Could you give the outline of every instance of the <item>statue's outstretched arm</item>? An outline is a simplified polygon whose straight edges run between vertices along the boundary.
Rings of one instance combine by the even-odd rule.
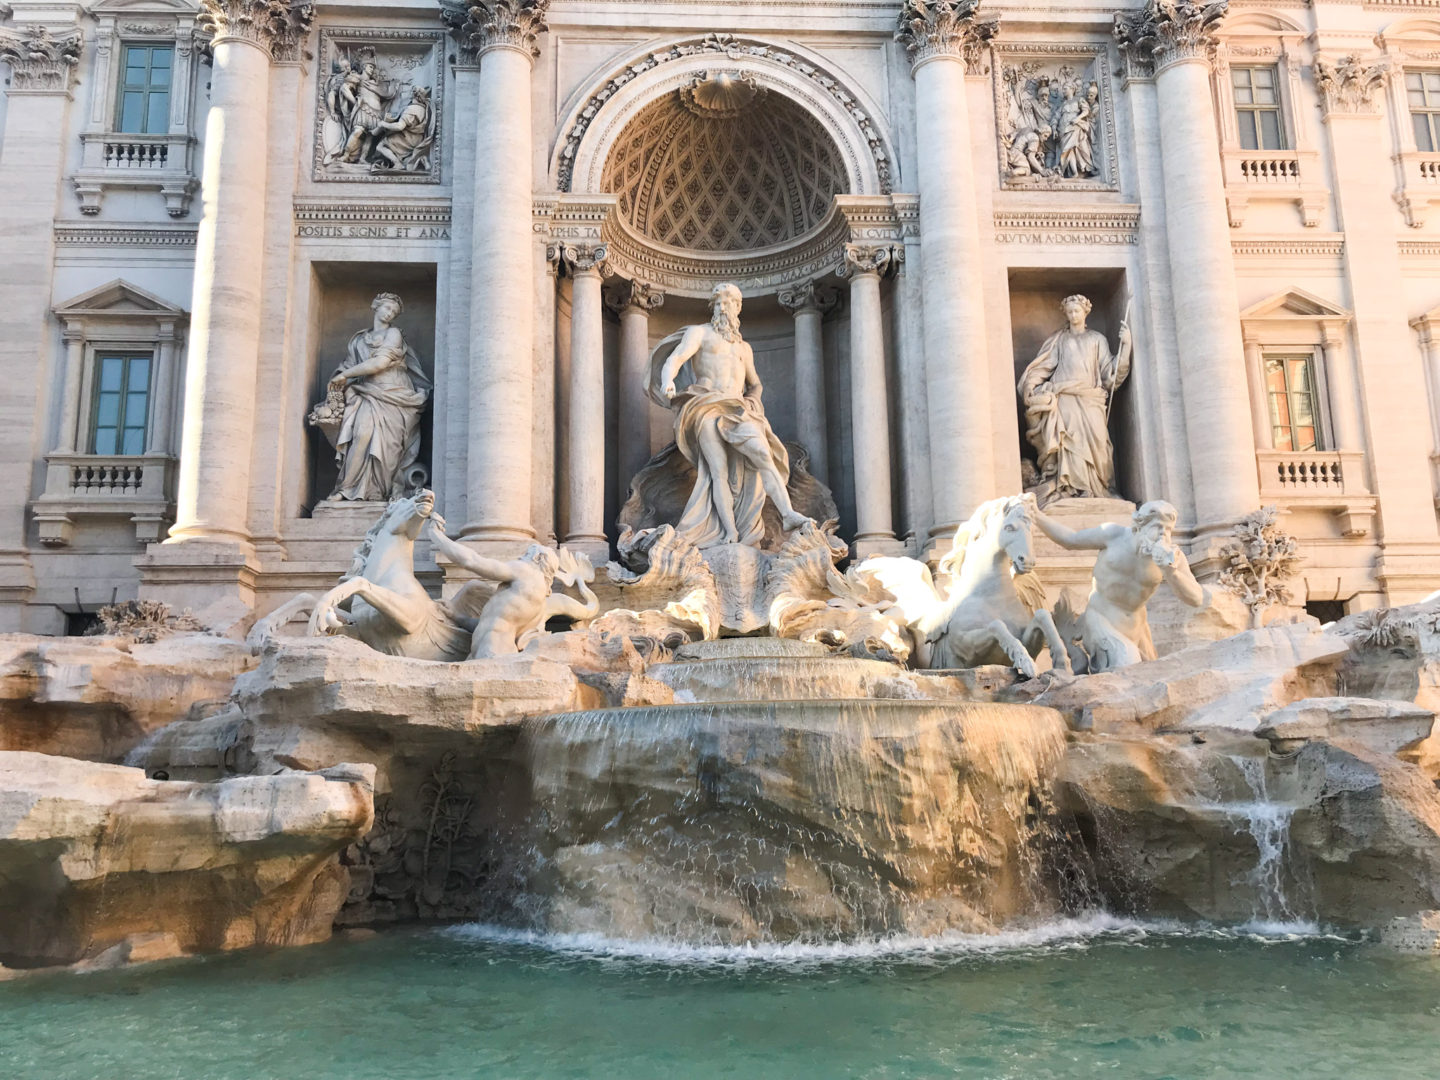
[[[432,517],[431,522],[430,538],[435,547],[454,563],[483,578],[498,581],[512,581],[514,576],[507,562],[482,556],[448,537]]]
[[[1083,530],[1073,530],[1059,523],[1040,512],[1035,512],[1034,521],[1046,536],[1063,548],[1070,550],[1102,549],[1124,529],[1120,526],[1108,523]]]

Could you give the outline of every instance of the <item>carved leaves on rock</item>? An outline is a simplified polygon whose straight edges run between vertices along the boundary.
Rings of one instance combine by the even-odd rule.
[[[1233,539],[1221,549],[1220,558],[1225,567],[1219,577],[1220,583],[1244,602],[1250,610],[1253,628],[1261,627],[1264,613],[1270,606],[1287,604],[1292,597],[1287,582],[1295,573],[1302,559],[1298,552],[1298,540],[1278,527],[1279,509],[1272,504],[1247,515],[1235,526]]]

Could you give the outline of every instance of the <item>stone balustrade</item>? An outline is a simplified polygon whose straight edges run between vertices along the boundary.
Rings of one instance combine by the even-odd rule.
[[[46,456],[46,490],[32,505],[42,544],[51,547],[64,547],[71,542],[77,518],[129,516],[135,526],[137,543],[157,542],[164,537],[165,526],[173,519],[174,457],[154,452],[141,455],[100,455],[58,452]]]
[[[191,198],[198,184],[193,162],[196,139],[185,133],[131,134],[86,132],[82,134],[82,163],[73,180],[83,214],[98,215],[105,190],[128,189],[158,190],[164,199],[169,216],[179,218],[188,215]]]
[[[1300,451],[1258,450],[1257,454],[1261,503],[1273,503],[1287,509],[1329,509],[1337,517],[1342,536],[1359,537],[1369,533],[1377,502],[1367,483],[1364,453],[1354,451]]]
[[[1298,155],[1292,152],[1273,152],[1262,154],[1247,154],[1238,161],[1241,178],[1250,183],[1294,183],[1300,180],[1300,168]]]

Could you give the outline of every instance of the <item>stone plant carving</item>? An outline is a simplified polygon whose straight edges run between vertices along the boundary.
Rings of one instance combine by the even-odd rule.
[[[1007,184],[1025,186],[1060,186],[1064,181],[1089,180],[1102,173],[1096,144],[1104,120],[1100,86],[1094,78],[1080,78],[1068,64],[1051,73],[1035,60],[1005,67],[1002,76],[1003,87],[998,125]]]
[[[328,383],[326,399],[312,411],[307,421],[320,429],[335,448],[339,475],[332,498],[343,500],[389,500],[423,483],[423,471],[416,473],[421,441],[420,419],[433,387],[416,354],[393,323],[403,310],[403,302],[394,293],[380,293],[371,304],[374,315],[372,329],[357,331],[350,339],[347,354]]]
[[[1112,355],[1104,335],[1085,327],[1092,303],[1082,295],[1066,296],[1061,305],[1069,325],[1047,339],[1034,360],[1026,368],[1017,387],[1027,419],[1026,437],[1036,449],[1039,484],[1034,490],[1042,505],[1056,498],[1073,496],[1104,497],[1114,495],[1113,449],[1108,430],[1108,418],[1114,392],[1126,380],[1130,367],[1132,340],[1128,322],[1121,322],[1118,351]]]
[[[847,576],[860,585],[879,585],[894,598],[893,605],[915,637],[914,665],[927,668],[959,668],[1006,662],[1028,679],[1037,673],[1033,659],[1043,646],[1049,648],[1054,669],[1070,671],[1068,649],[1044,603],[1044,588],[1033,572],[1032,528],[1041,518],[1033,495],[1006,496],[982,504],[954,536],[951,549],[938,566],[945,584],[937,586],[925,565],[909,558],[873,557],[851,569]]]
[[[1376,111],[1375,94],[1383,85],[1389,70],[1388,63],[1383,59],[1366,60],[1352,53],[1332,61],[1322,57],[1316,57],[1313,66],[1316,84],[1322,96],[1326,112],[1355,113],[1367,113]]]
[[[1272,504],[1247,515],[1234,528],[1234,538],[1221,549],[1220,556],[1225,565],[1219,577],[1220,584],[1240,598],[1250,610],[1252,629],[1262,626],[1265,611],[1273,605],[1286,605],[1292,597],[1287,582],[1295,573],[1301,561],[1297,539],[1280,529],[1278,522],[1280,511]]]
[[[344,32],[328,31],[323,35],[321,50],[327,65],[317,105],[316,179],[325,180],[437,180],[438,78],[434,57],[437,33],[377,30],[369,32],[369,40]]]
[[[64,90],[70,87],[81,56],[82,38],[80,32],[71,32],[57,39],[45,26],[31,25],[22,29],[0,28],[0,61],[10,64],[12,86],[18,90]]]
[[[905,49],[913,64],[935,55],[958,55],[966,61],[967,71],[973,74],[982,73],[984,53],[988,44],[999,32],[999,18],[983,18],[976,16],[981,0],[904,0],[898,18],[894,37]]]
[[[675,531],[681,539],[701,549],[727,544],[758,545],[765,535],[763,516],[767,497],[779,512],[783,530],[788,533],[812,520],[792,507],[788,491],[789,461],[786,449],[770,427],[761,403],[762,386],[755,369],[752,348],[740,337],[741,291],[732,284],[719,284],[711,293],[711,322],[685,327],[661,341],[651,354],[648,395],[659,404],[675,410],[675,443],[696,471],[696,482]]]
[[[97,622],[86,631],[87,636],[125,635],[140,645],[153,643],[173,633],[202,632],[207,628],[187,609],[176,615],[164,602],[149,600],[131,600],[101,607],[97,613]]]
[[[1182,602],[1197,608],[1210,605],[1210,592],[1194,578],[1184,554],[1174,545],[1173,530],[1178,514],[1171,504],[1158,500],[1145,503],[1135,511],[1131,527],[1110,523],[1075,531],[1037,511],[1035,522],[1047,536],[1066,550],[1096,550],[1100,552],[1092,573],[1092,588],[1084,612],[1074,613],[1066,596],[1056,606],[1055,619],[1067,644],[1071,646],[1071,667],[1076,674],[1103,672],[1157,657],[1146,615],[1146,604],[1161,583],[1168,583]]]

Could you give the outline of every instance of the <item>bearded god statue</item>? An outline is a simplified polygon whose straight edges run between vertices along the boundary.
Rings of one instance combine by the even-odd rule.
[[[734,284],[719,284],[711,293],[711,321],[686,327],[662,340],[651,354],[647,393],[656,403],[675,410],[674,431],[677,448],[696,469],[696,479],[675,533],[699,550],[731,543],[757,547],[764,536],[763,514],[767,498],[774,503],[785,532],[791,532],[812,519],[794,509],[787,489],[790,467],[787,451],[768,423],[761,401],[762,387],[750,348],[739,332],[740,290]]]
[[[1105,336],[1085,326],[1092,305],[1085,296],[1071,294],[1060,303],[1069,326],[1049,337],[1023,374],[1018,387],[1027,422],[1026,436],[1037,452],[1040,483],[1034,490],[1041,504],[1063,496],[1106,497],[1115,495],[1113,449],[1108,430],[1108,418],[1113,394],[1129,374],[1133,339],[1127,322],[1120,326],[1118,351],[1112,356]]]

